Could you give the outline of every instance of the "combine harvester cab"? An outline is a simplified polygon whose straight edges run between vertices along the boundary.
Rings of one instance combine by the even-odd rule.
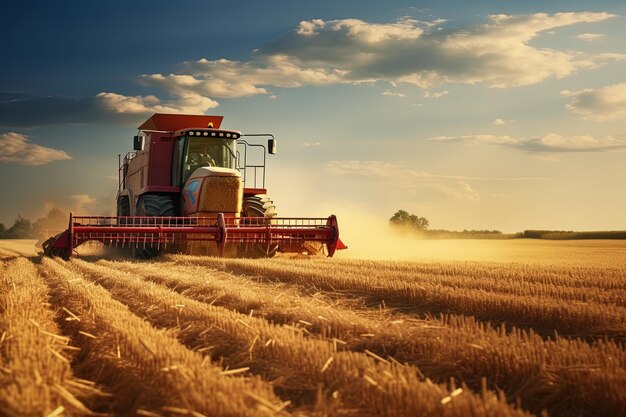
[[[89,216],[70,216],[68,229],[43,243],[44,254],[51,256],[71,257],[76,247],[87,241],[97,241],[109,246],[130,248],[137,258],[151,258],[164,251],[201,255],[256,258],[273,256],[278,252],[334,255],[335,251],[346,248],[339,238],[339,231],[336,217],[332,215],[326,218],[279,218],[265,187],[266,155],[276,153],[276,142],[272,134],[242,134],[238,131],[219,129],[223,117],[215,116],[155,114],[139,127],[139,134],[134,137],[134,151],[119,159],[119,187],[117,199],[117,217]],[[249,137],[268,137],[267,146],[248,142]]]

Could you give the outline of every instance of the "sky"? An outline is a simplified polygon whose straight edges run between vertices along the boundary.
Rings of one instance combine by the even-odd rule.
[[[280,152],[268,158],[267,187],[282,216],[325,216],[336,212],[342,221],[388,219],[398,208],[426,217],[435,229],[496,229],[511,232],[534,228],[568,230],[626,229],[626,6],[623,1],[441,1],[299,0],[218,2],[214,1],[38,2],[27,0],[4,5],[0,44],[0,223],[10,226],[18,214],[35,219],[54,207],[85,214],[113,214],[117,189],[117,155],[130,151],[137,127],[154,112],[224,115],[223,127],[249,133],[274,133]]]

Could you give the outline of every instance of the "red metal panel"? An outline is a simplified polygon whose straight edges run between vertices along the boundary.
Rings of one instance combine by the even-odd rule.
[[[147,186],[171,186],[172,184],[171,176],[174,140],[170,139],[168,134],[161,136],[157,134],[150,134],[150,141],[149,164]]]
[[[187,128],[203,128],[212,127],[218,130],[224,117],[222,116],[194,115],[174,114],[162,114],[156,113],[137,128],[140,130],[151,130],[173,132]]]
[[[169,137],[171,136],[166,135],[159,137],[155,134],[151,134],[150,160],[150,164],[171,165],[172,161],[173,150],[174,140]]]
[[[200,234],[209,234],[218,231],[217,227],[213,226],[180,226],[182,227],[174,226],[148,225],[143,225],[139,226],[131,226],[115,227],[111,226],[107,229],[102,226],[74,226],[74,233],[79,234],[100,233],[104,232],[111,233],[123,234],[142,233],[146,234],[159,233],[178,233],[187,234],[191,233]]]
[[[180,188],[175,186],[148,186],[141,188],[135,196],[139,196],[146,193],[180,193]]]
[[[263,188],[245,188],[243,189],[243,193],[245,196],[252,195],[260,195],[267,194],[267,189]]]

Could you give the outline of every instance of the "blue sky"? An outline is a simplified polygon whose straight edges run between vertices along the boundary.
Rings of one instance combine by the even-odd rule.
[[[163,2],[22,2],[5,6],[0,49],[3,61],[0,91],[0,222],[10,225],[18,213],[33,218],[55,206],[80,212],[110,214],[115,205],[117,154],[128,152],[136,127],[155,110],[225,115],[223,127],[249,132],[273,132],[279,140],[280,154],[270,159],[268,187],[282,215],[327,215],[331,210],[343,216],[388,219],[400,207],[428,218],[434,228],[521,230],[525,228],[590,229],[624,229],[626,166],[624,162],[626,143],[626,5],[620,1],[503,2],[499,1],[332,1],[217,2],[209,1]]]

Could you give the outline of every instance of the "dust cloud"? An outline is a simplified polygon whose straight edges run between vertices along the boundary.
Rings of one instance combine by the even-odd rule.
[[[536,241],[525,239],[421,239],[415,236],[398,234],[389,227],[388,219],[356,209],[334,209],[337,216],[341,240],[348,246],[347,250],[337,252],[335,256],[340,259],[361,259],[415,261],[485,261],[508,262],[512,261],[529,262],[545,262],[560,258],[559,247],[563,245],[572,245],[572,242],[558,242]]]
[[[391,229],[386,218],[381,218],[374,215],[352,210],[335,210],[338,220],[341,240],[348,246],[347,250],[338,252],[336,257],[346,259],[404,260],[469,259],[489,259],[493,257],[490,248],[479,244],[475,241],[444,239],[440,240],[420,239],[414,236],[399,234]]]

